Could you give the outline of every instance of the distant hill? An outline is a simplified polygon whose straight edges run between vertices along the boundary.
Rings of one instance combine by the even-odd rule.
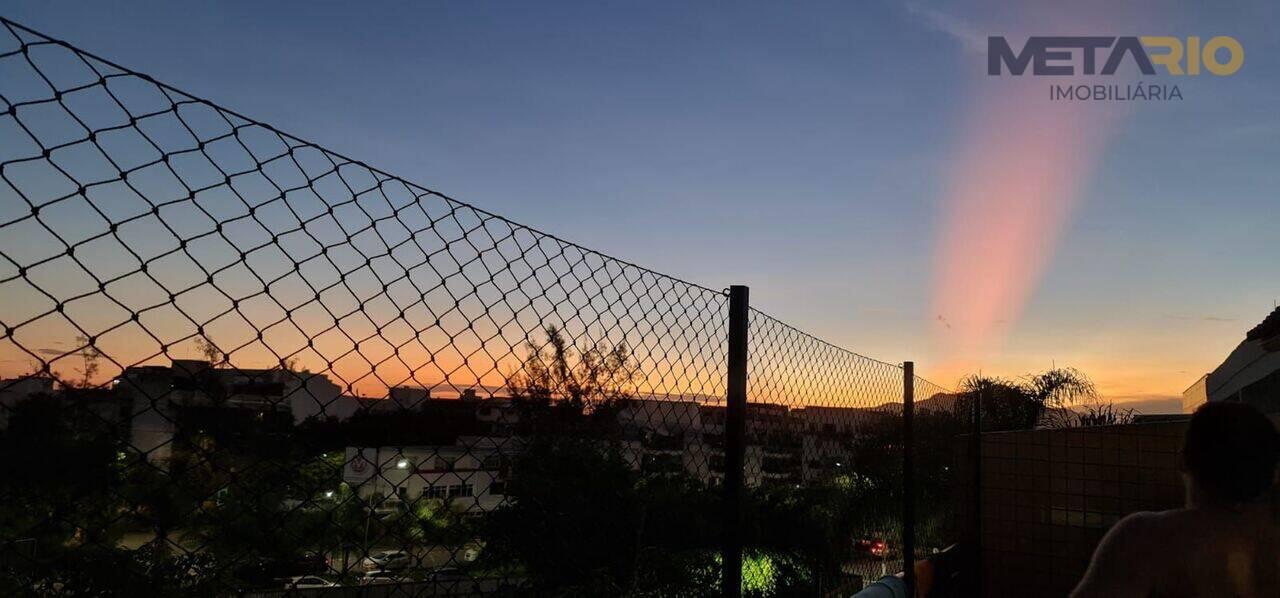
[[[938,393],[930,397],[920,400],[915,401],[914,406],[916,412],[950,412],[954,408],[958,395],[951,393]],[[902,411],[902,403],[898,402],[884,403],[873,408],[870,410],[897,413]]]

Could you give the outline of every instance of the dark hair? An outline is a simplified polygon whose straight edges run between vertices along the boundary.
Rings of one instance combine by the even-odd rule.
[[[1273,423],[1253,406],[1243,403],[1214,402],[1203,405],[1195,411],[1185,436],[1183,451],[1184,467],[1198,486],[1219,498],[1232,501],[1247,501],[1259,498],[1274,484],[1280,442],[1280,434]]]

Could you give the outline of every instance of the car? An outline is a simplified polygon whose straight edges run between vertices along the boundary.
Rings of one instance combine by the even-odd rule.
[[[888,557],[890,550],[886,541],[881,538],[865,538],[855,541],[855,553],[866,558],[884,559]]]
[[[407,580],[397,572],[381,570],[367,572],[359,581],[359,585],[372,585],[395,584],[402,583]]]
[[[321,588],[336,587],[338,584],[324,579],[317,576],[309,575],[307,576],[298,576],[290,578],[285,584],[284,588],[287,590],[294,589],[304,589]]]
[[[387,550],[376,552],[371,554],[362,561],[364,570],[367,572],[401,570],[409,568],[412,562],[412,557],[408,552],[401,550]]]

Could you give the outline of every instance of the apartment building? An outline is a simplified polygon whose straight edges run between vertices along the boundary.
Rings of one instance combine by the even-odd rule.
[[[481,513],[496,509],[505,502],[505,481],[512,461],[519,452],[522,442],[514,437],[467,437],[459,437],[457,444],[442,446],[377,447],[350,447],[346,449],[343,481],[361,497],[386,509],[427,499],[443,499],[466,513]]]

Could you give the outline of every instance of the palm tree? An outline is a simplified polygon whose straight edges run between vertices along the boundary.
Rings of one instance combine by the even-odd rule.
[[[983,429],[987,431],[1029,429],[1037,427],[1065,427],[1073,425],[1079,420],[1071,408],[1087,401],[1097,401],[1096,387],[1086,374],[1073,368],[1056,368],[1016,380],[978,375],[969,376],[961,381],[959,396],[954,407],[960,415],[972,413],[974,402],[978,401],[982,407]]]

